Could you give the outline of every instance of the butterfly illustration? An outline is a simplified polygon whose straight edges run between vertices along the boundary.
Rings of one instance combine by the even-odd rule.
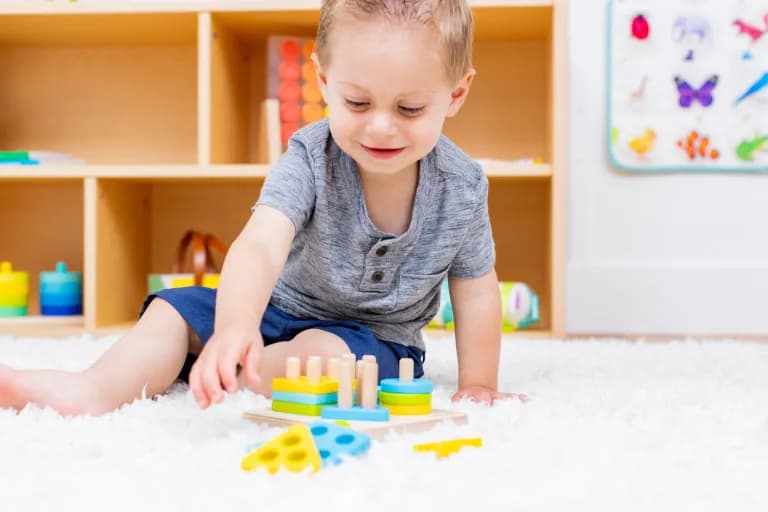
[[[704,108],[709,106],[714,102],[713,92],[718,82],[718,75],[714,75],[705,81],[699,89],[696,89],[679,76],[675,76],[674,79],[679,95],[679,105],[683,108],[690,108],[696,99]]]

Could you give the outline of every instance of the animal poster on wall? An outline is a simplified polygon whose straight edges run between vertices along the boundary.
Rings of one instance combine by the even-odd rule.
[[[768,172],[768,0],[608,0],[608,144],[611,161],[620,170],[641,172]]]

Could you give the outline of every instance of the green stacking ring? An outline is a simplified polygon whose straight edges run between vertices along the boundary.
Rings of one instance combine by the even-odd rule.
[[[414,405],[431,404],[431,394],[427,393],[423,394],[414,394],[392,393],[381,391],[380,390],[379,397],[381,404],[398,405]]]
[[[27,316],[27,306],[26,306],[14,307],[0,307],[0,318],[14,317],[21,316]]]

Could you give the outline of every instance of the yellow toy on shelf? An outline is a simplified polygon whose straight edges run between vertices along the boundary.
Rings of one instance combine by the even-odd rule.
[[[0,264],[0,317],[8,317],[25,316],[28,312],[29,290],[29,276],[27,272],[18,271],[14,271],[11,262],[3,260]]]

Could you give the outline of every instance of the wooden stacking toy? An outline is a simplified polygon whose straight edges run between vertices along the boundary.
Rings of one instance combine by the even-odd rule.
[[[374,356],[366,354],[355,366],[354,355],[350,354],[340,360],[338,371],[338,399],[337,404],[324,407],[321,412],[321,416],[326,419],[362,421],[388,421],[390,412],[377,404],[378,365]],[[357,401],[353,395],[353,387],[357,387]]]
[[[431,398],[434,384],[428,379],[413,379],[414,371],[413,360],[409,358],[402,358],[399,363],[399,379],[382,379],[379,395],[381,406],[386,409],[393,415],[420,415],[432,413]]]
[[[301,375],[301,359],[294,357],[286,360],[286,376],[272,379],[272,401],[269,407],[244,412],[246,418],[269,426],[286,427],[298,424],[310,424],[320,418],[340,422],[375,439],[382,439],[392,432],[420,432],[446,420],[458,424],[466,423],[468,416],[462,411],[434,409],[432,405],[433,384],[428,379],[414,379],[414,362],[409,358],[400,359],[397,378],[382,379],[377,388],[378,366],[374,355],[366,355],[358,361],[354,354],[347,354],[339,358],[327,358],[327,373],[323,376],[323,359],[315,355],[306,359],[306,375]]]
[[[322,361],[320,357],[310,356],[307,360],[306,366],[307,370],[304,376],[300,375],[301,363],[299,357],[289,357],[286,361],[286,373],[285,377],[274,378],[272,382],[272,411],[320,417],[322,408],[327,405],[336,404],[339,385],[335,368],[338,364],[338,359],[333,358],[328,361],[328,375],[322,375]]]
[[[68,272],[66,262],[58,261],[54,272],[40,272],[40,303],[42,315],[82,315],[82,274],[78,272]]]
[[[354,354],[347,354],[341,358],[328,358],[326,375],[322,375],[322,359],[318,356],[309,356],[306,365],[306,375],[301,376],[301,363],[299,357],[289,357],[286,362],[286,376],[272,379],[272,411],[331,419],[351,421],[388,421],[390,415],[429,415],[432,411],[431,399],[433,383],[426,379],[414,379],[414,367],[412,358],[402,358],[399,363],[399,378],[384,379],[378,388],[378,365],[374,355],[366,355],[356,362]]]
[[[0,317],[8,317],[23,316],[27,315],[28,310],[29,290],[29,277],[27,272],[14,271],[11,263],[3,260],[0,264]]]

